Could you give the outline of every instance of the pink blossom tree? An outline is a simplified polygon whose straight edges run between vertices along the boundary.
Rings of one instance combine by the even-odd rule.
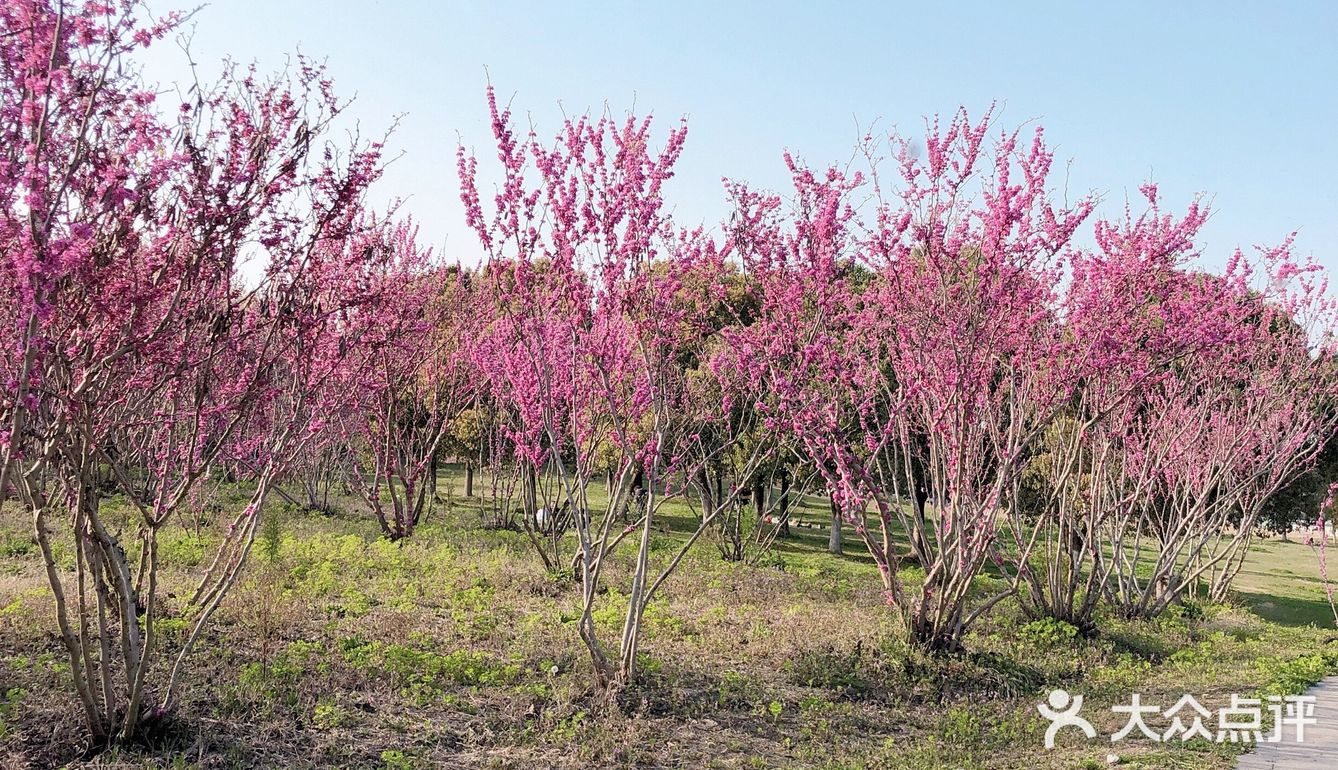
[[[639,473],[651,492],[640,518],[648,542],[667,433],[668,367],[658,367],[657,341],[639,335],[647,303],[657,296],[644,285],[668,233],[659,192],[682,148],[684,130],[672,131],[663,152],[650,151],[650,121],[568,120],[553,147],[514,136],[508,111],[500,110],[490,88],[488,96],[503,174],[491,220],[485,219],[476,181],[476,162],[461,149],[459,163],[467,217],[487,255],[492,312],[479,347],[479,362],[492,384],[492,397],[513,407],[515,418],[507,436],[530,474],[553,478],[552,498],[541,501],[552,518],[539,524],[556,532],[559,519],[568,522],[577,539],[576,569],[582,588],[582,615],[577,628],[591,655],[597,684],[602,688],[631,677],[635,664],[635,633],[647,594],[645,545],[638,556],[618,663],[612,662],[591,615],[611,547],[623,538],[612,530],[614,517]],[[608,491],[609,506],[602,516],[591,506],[589,494],[602,441],[616,448],[614,483]]]
[[[486,317],[475,357],[489,384],[491,401],[508,416],[502,423],[513,455],[532,477],[531,517],[541,505],[547,514],[535,539],[550,569],[563,566],[564,531],[575,535],[571,569],[581,587],[580,637],[590,653],[597,687],[613,691],[635,678],[642,619],[646,607],[692,545],[714,524],[707,515],[684,545],[663,563],[651,566],[651,536],[664,501],[683,492],[705,458],[695,426],[708,417],[683,418],[688,400],[687,365],[709,358],[710,310],[723,295],[726,251],[700,232],[675,229],[663,208],[663,188],[682,149],[686,128],[669,131],[662,150],[652,151],[651,120],[568,119],[552,145],[515,135],[509,112],[499,108],[490,89],[489,100],[502,177],[489,217],[483,210],[476,160],[461,148],[459,162],[467,218],[488,258],[478,288]],[[625,591],[628,607],[617,646],[602,640],[591,613],[609,575],[614,550],[627,541],[634,543]],[[608,477],[607,507],[592,506],[590,488],[599,474]],[[628,524],[616,524],[624,508],[631,511]],[[716,400],[711,406],[718,414],[727,404]],[[711,452],[731,451],[719,442]]]
[[[342,108],[320,69],[301,62],[296,72],[267,80],[231,66],[213,88],[198,87],[171,117],[158,114],[155,94],[140,83],[128,55],[170,31],[178,18],[141,26],[136,2],[66,4],[22,0],[0,10],[0,125],[5,153],[0,165],[1,287],[18,301],[6,311],[0,488],[10,489],[31,513],[75,687],[95,744],[131,738],[170,705],[180,658],[161,690],[159,706],[145,707],[159,647],[154,620],[164,612],[157,589],[157,534],[183,504],[211,463],[235,446],[282,389],[283,357],[311,327],[311,270],[319,244],[342,238],[353,222],[365,187],[378,171],[378,145],[357,144],[345,155],[311,153]],[[106,521],[93,483],[99,466],[107,466],[132,507],[137,546],[121,542]],[[273,458],[308,430],[305,419],[275,421],[268,454]],[[247,288],[237,275],[248,249],[264,252],[271,262],[260,286]],[[66,524],[75,544],[75,575],[62,574],[51,550]],[[263,498],[263,480],[243,516],[253,519]],[[215,599],[189,611],[202,623],[217,603]]]
[[[1138,494],[1110,521],[1111,577],[1107,590],[1112,603],[1126,615],[1154,616],[1206,583],[1209,599],[1224,600],[1254,533],[1262,507],[1271,496],[1306,469],[1338,428],[1330,403],[1336,383],[1332,349],[1333,303],[1327,296],[1325,280],[1314,265],[1297,264],[1286,247],[1264,251],[1257,265],[1249,265],[1238,252],[1223,277],[1185,273],[1169,299],[1169,325],[1198,341],[1155,384],[1126,419],[1114,426],[1119,432],[1122,465],[1145,468]]]
[[[1015,515],[1008,517],[1015,542],[1034,545],[1030,559],[1007,559],[1023,586],[1022,603],[1032,613],[1058,618],[1091,632],[1095,608],[1105,598],[1126,615],[1154,616],[1205,582],[1213,600],[1224,600],[1268,498],[1305,468],[1333,432],[1324,392],[1332,392],[1332,370],[1322,349],[1331,324],[1331,303],[1313,266],[1297,266],[1285,247],[1263,253],[1264,287],[1251,287],[1252,268],[1238,253],[1222,278],[1190,270],[1195,236],[1209,214],[1196,201],[1180,219],[1161,211],[1155,186],[1145,185],[1148,209],[1140,216],[1096,223],[1096,251],[1074,254],[1063,306],[1064,339],[1058,360],[1079,376],[1071,397],[1009,497]]]
[[[386,536],[395,541],[411,535],[433,501],[438,457],[455,421],[474,403],[477,379],[473,374],[469,348],[474,336],[471,325],[475,311],[465,276],[460,270],[432,264],[429,253],[417,246],[413,227],[405,224],[380,230],[378,242],[363,247],[387,257],[378,261],[380,272],[374,276],[377,300],[361,308],[359,352],[365,377],[351,386],[362,394],[353,425],[367,461],[354,457],[351,474]]]
[[[1068,280],[1061,303],[1062,336],[1055,357],[1071,373],[1071,395],[1007,496],[1012,513],[1007,520],[1014,543],[1031,545],[1004,551],[1001,566],[1022,584],[1021,603],[1028,612],[1069,622],[1084,632],[1093,631],[1093,616],[1102,598],[1114,564],[1103,556],[1109,522],[1129,509],[1144,493],[1161,457],[1146,456],[1138,463],[1122,456],[1125,445],[1120,429],[1142,413],[1150,395],[1170,368],[1205,343],[1171,315],[1176,288],[1183,280],[1183,268],[1194,255],[1194,238],[1209,214],[1196,200],[1180,218],[1160,210],[1155,187],[1142,188],[1149,207],[1136,218],[1127,208],[1123,221],[1097,221],[1095,229],[1096,250],[1081,250],[1070,254]]]
[[[1090,199],[1069,207],[1055,204],[1046,185],[1052,157],[1038,131],[1029,144],[1013,132],[988,143],[989,117],[975,123],[961,113],[943,130],[935,122],[927,133],[923,158],[910,151],[910,143],[894,135],[889,146],[901,178],[893,188],[880,175],[881,156],[869,145],[867,172],[851,175],[833,169],[821,176],[790,160],[796,191],[793,217],[782,218],[778,199],[741,193],[738,220],[755,231],[742,255],[763,286],[761,320],[750,331],[756,376],[770,380],[773,424],[794,434],[825,474],[837,504],[875,559],[890,603],[901,611],[912,643],[928,649],[954,649],[971,623],[1012,591],[1010,587],[976,600],[975,577],[998,549],[1005,513],[1005,495],[1068,393],[1068,374],[1054,364],[1060,336],[1056,313],[1061,261],[1078,226],[1092,209]],[[918,563],[924,577],[908,580],[899,570],[908,562]],[[855,264],[869,267],[868,279],[853,280]],[[874,200],[862,213],[854,204],[868,193]]]

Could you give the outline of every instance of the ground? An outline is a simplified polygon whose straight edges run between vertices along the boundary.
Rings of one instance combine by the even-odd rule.
[[[480,528],[476,499],[465,498],[455,469],[441,480],[442,501],[412,539],[397,545],[380,539],[365,509],[344,498],[331,516],[275,505],[256,545],[251,565],[190,660],[180,709],[151,744],[82,757],[83,739],[38,554],[19,510],[5,508],[0,521],[0,767],[421,767],[538,768],[642,767],[687,768],[1093,768],[1106,766],[1113,747],[1121,767],[1229,768],[1238,749],[1230,744],[1128,741],[1113,745],[1105,738],[1124,724],[1109,708],[1139,691],[1145,703],[1169,704],[1188,692],[1212,710],[1237,694],[1291,694],[1338,668],[1338,637],[1310,547],[1272,539],[1254,547],[1231,605],[1188,604],[1155,621],[1102,620],[1103,632],[1089,640],[1054,622],[1030,621],[1006,603],[970,635],[964,655],[927,659],[906,651],[873,569],[851,537],[846,558],[825,554],[826,530],[796,528],[759,567],[724,562],[709,542],[699,543],[649,610],[641,683],[610,707],[590,691],[586,656],[576,637],[577,591],[546,573],[521,534]],[[217,522],[185,518],[163,536],[165,603],[176,611],[209,555]],[[1052,751],[1042,745],[1046,725],[1035,707],[1056,686],[1079,694],[1103,739],[1087,742],[1069,729]],[[655,542],[655,558],[664,559],[680,544],[690,513],[675,508]],[[612,590],[603,596],[596,618],[609,635],[619,629],[626,602]],[[170,649],[181,643],[185,623],[169,614],[159,625]],[[246,490],[224,488],[219,501],[225,509],[242,504]],[[808,520],[823,521],[826,499],[805,499]]]

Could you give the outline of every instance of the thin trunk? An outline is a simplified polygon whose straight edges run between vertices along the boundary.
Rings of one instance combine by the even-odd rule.
[[[537,496],[537,474],[533,465],[527,463],[523,472],[522,489],[522,501],[525,516],[529,522],[534,523],[538,507]]]
[[[430,492],[429,499],[435,501],[437,497],[439,465],[440,465],[438,454],[434,452],[431,457],[430,463],[429,476]]]
[[[704,465],[698,472],[696,484],[700,490],[700,497],[702,505],[701,517],[703,521],[711,520],[714,515],[717,503],[714,494],[714,487],[707,469]]]
[[[842,537],[843,533],[842,524],[842,518],[840,510],[834,499],[830,500],[831,524],[828,547],[827,549],[829,553],[837,555],[843,555],[842,544]]]

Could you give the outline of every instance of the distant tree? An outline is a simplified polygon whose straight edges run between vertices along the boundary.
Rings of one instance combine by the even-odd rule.
[[[452,422],[449,428],[447,450],[463,461],[465,473],[465,497],[474,497],[475,475],[478,469],[483,465],[486,446],[486,410],[479,406],[473,406],[462,411]]]
[[[1303,472],[1268,498],[1259,514],[1259,525],[1267,531],[1278,534],[1285,538],[1295,526],[1314,524],[1317,511],[1325,500],[1330,486],[1338,482],[1338,440],[1330,438],[1316,457],[1313,464]]]
[[[386,537],[395,541],[410,536],[433,501],[438,459],[461,415],[474,403],[477,386],[471,356],[474,309],[471,290],[461,271],[431,264],[430,254],[417,246],[413,226],[404,223],[381,229],[379,241],[368,245],[369,252],[387,255],[368,279],[380,291],[381,301],[361,309],[365,333],[358,347],[366,377],[358,386],[364,399],[353,419],[353,429],[360,437],[366,461],[354,460],[351,473]]]

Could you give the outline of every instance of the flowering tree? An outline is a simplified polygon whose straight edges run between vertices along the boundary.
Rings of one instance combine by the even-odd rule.
[[[281,362],[313,325],[311,268],[320,243],[342,238],[377,167],[377,145],[355,146],[351,154],[309,157],[341,107],[320,70],[302,63],[294,74],[263,80],[252,71],[228,69],[214,88],[202,88],[169,119],[155,112],[155,96],[136,81],[126,55],[169,31],[177,17],[147,28],[135,21],[136,3],[58,5],[24,0],[0,10],[4,162],[0,171],[4,248],[0,284],[19,301],[6,320],[5,394],[0,409],[6,428],[0,474],[32,514],[75,687],[96,743],[131,737],[170,704],[179,658],[155,708],[144,707],[155,655],[159,652],[156,536],[216,459],[243,443],[241,428],[254,426],[283,390],[283,373],[306,378]],[[106,466],[134,509],[138,547],[122,543],[105,522],[93,483],[99,466]],[[308,409],[294,404],[291,415],[251,448],[276,459],[306,431]],[[52,553],[56,507],[66,508],[75,546],[75,577],[62,576]],[[237,279],[237,268],[252,244],[271,257],[262,284],[248,289]],[[242,518],[253,519],[279,466],[272,460]],[[221,592],[195,610],[200,624],[207,618]]]
[[[1186,269],[1205,212],[1195,204],[1182,219],[1161,214],[1153,187],[1143,216],[1097,224],[1094,252],[1071,244],[1093,201],[1059,205],[1048,187],[1052,156],[1038,130],[1030,141],[961,115],[929,127],[922,156],[896,135],[885,150],[866,140],[864,171],[816,173],[788,156],[794,203],[729,184],[736,210],[720,239],[674,226],[662,198],[687,132],[674,128],[655,151],[650,120],[568,119],[553,144],[515,134],[510,115],[488,94],[502,180],[486,215],[473,156],[457,155],[467,218],[488,260],[476,276],[438,266],[416,243],[412,225],[367,215],[363,197],[380,170],[380,144],[357,139],[341,150],[324,138],[344,108],[321,69],[304,61],[273,79],[233,65],[165,117],[130,65],[131,52],[168,34],[181,18],[143,25],[132,0],[76,4],[18,0],[0,8],[0,292],[14,300],[0,305],[0,491],[30,511],[78,697],[97,745],[131,738],[170,708],[183,663],[244,567],[270,493],[309,456],[343,452],[386,537],[409,537],[431,501],[437,459],[450,440],[479,451],[493,476],[493,520],[506,525],[518,489],[527,531],[547,566],[580,584],[579,631],[600,689],[613,690],[635,678],[643,612],[689,548],[713,530],[743,558],[743,509],[773,474],[788,488],[790,462],[814,469],[878,566],[887,599],[921,649],[956,649],[974,620],[1025,585],[1024,606],[1087,627],[1101,596],[1129,616],[1155,615],[1204,581],[1223,598],[1267,501],[1309,466],[1337,429],[1334,306],[1317,271],[1282,248],[1265,251],[1255,267],[1238,255],[1219,278]],[[217,464],[239,469],[253,487],[184,608],[158,595],[157,536]],[[650,544],[664,501],[693,489],[702,506],[697,528],[680,549],[653,565]],[[626,614],[617,643],[602,638],[592,610],[614,575],[625,578]],[[162,646],[154,620],[178,610],[190,629],[163,681],[152,675]],[[109,523],[98,487],[105,472],[129,503],[132,541]],[[67,537],[74,548],[74,576],[58,569],[54,546]],[[978,578],[991,561],[1008,579],[983,596]],[[607,475],[607,506],[591,503],[596,475]],[[261,276],[242,278],[248,257],[264,263]]]
[[[671,130],[660,152],[651,151],[651,121],[632,118],[620,123],[609,118],[568,120],[553,145],[515,137],[508,112],[499,108],[490,89],[489,102],[503,176],[491,217],[485,217],[477,182],[477,161],[460,149],[459,164],[466,213],[488,260],[480,280],[480,316],[486,315],[475,358],[490,386],[490,399],[499,409],[510,452],[530,476],[531,516],[541,505],[547,515],[535,540],[550,569],[560,567],[564,527],[576,535],[572,569],[581,586],[580,637],[590,652],[598,687],[617,688],[634,678],[642,617],[646,606],[692,544],[714,524],[709,514],[680,550],[652,572],[649,542],[660,506],[696,478],[700,463],[732,448],[726,441],[704,451],[699,428],[710,416],[683,417],[690,401],[687,370],[709,358],[710,314],[727,292],[724,280],[726,251],[698,231],[677,231],[663,211],[662,190],[682,149],[686,128]],[[614,550],[627,539],[636,542],[627,590],[628,609],[616,653],[599,638],[592,614]],[[599,510],[591,504],[590,490],[597,475],[607,475],[608,505]],[[729,405],[719,399],[707,402],[717,415]],[[614,526],[623,510],[633,511],[626,526]]]
[[[1224,600],[1266,501],[1312,460],[1334,429],[1327,401],[1333,373],[1322,343],[1332,323],[1329,299],[1313,266],[1297,266],[1285,247],[1263,253],[1264,287],[1251,287],[1252,269],[1238,253],[1222,278],[1188,270],[1196,234],[1209,213],[1195,202],[1181,219],[1160,211],[1155,186],[1142,188],[1150,206],[1140,217],[1096,224],[1097,251],[1075,254],[1064,304],[1062,362],[1080,377],[1069,402],[1010,498],[1017,515],[1009,518],[1016,541],[1036,544],[1035,558],[1014,561],[1027,609],[1091,630],[1097,603],[1105,597],[1127,615],[1155,615],[1206,580],[1211,599]]]
[[[653,495],[664,461],[671,368],[661,365],[660,341],[640,334],[656,293],[650,268],[666,235],[667,221],[661,211],[660,190],[681,150],[684,130],[671,131],[665,150],[656,155],[649,149],[649,121],[616,124],[606,119],[568,121],[553,148],[515,138],[507,111],[499,110],[491,88],[488,97],[504,176],[491,221],[485,219],[476,182],[476,162],[461,149],[459,161],[466,215],[487,255],[492,308],[477,357],[492,386],[492,398],[513,407],[515,418],[507,430],[516,455],[534,475],[551,473],[557,487],[543,505],[554,516],[568,517],[578,543],[577,571],[582,585],[582,615],[577,629],[590,652],[600,686],[631,675],[635,660],[635,633],[647,594],[644,546],[639,557],[618,664],[613,664],[597,634],[591,613],[607,555],[616,540],[611,529],[614,516],[593,511],[589,492],[601,441],[612,443],[618,453],[608,512],[619,509],[635,475],[643,474]],[[646,542],[657,501],[650,498],[642,515]]]
[[[1160,210],[1155,186],[1142,187],[1149,208],[1135,218],[1127,209],[1123,221],[1097,221],[1095,231],[1097,250],[1071,253],[1069,263],[1070,276],[1061,304],[1062,335],[1055,355],[1071,376],[1071,395],[1007,496],[1014,514],[1008,520],[1014,542],[1032,547],[1001,552],[1006,570],[1011,567],[1024,588],[1021,603],[1032,614],[1057,618],[1088,632],[1114,563],[1102,555],[1108,523],[1130,509],[1147,490],[1150,476],[1164,459],[1158,456],[1124,457],[1125,438],[1120,429],[1144,413],[1147,400],[1169,369],[1206,342],[1171,314],[1190,305],[1173,301],[1183,280],[1183,265],[1194,256],[1194,238],[1209,214],[1196,200],[1180,219]]]
[[[353,475],[386,536],[394,541],[411,535],[431,502],[435,489],[436,460],[455,422],[473,401],[475,380],[469,362],[470,324],[474,310],[462,271],[431,265],[429,254],[416,246],[413,227],[405,224],[380,230],[378,241],[363,248],[383,255],[380,273],[371,278],[377,286],[376,301],[361,307],[359,350],[366,376],[354,385],[363,399],[355,422],[368,462],[353,461]]]
[[[1051,159],[1039,133],[1026,145],[1015,132],[988,144],[989,117],[974,123],[961,113],[942,131],[936,122],[926,136],[924,157],[916,157],[906,140],[893,136],[891,146],[900,171],[900,186],[888,189],[879,175],[880,158],[871,148],[869,176],[828,171],[822,178],[788,158],[796,189],[795,213],[787,224],[778,214],[780,200],[742,193],[737,220],[752,231],[743,254],[763,287],[761,320],[749,330],[757,376],[771,380],[773,424],[794,434],[824,473],[838,505],[878,564],[889,601],[902,612],[912,643],[930,649],[955,648],[970,623],[1009,592],[1008,588],[971,606],[973,580],[998,547],[1005,497],[1068,391],[1068,374],[1053,364],[1060,331],[1056,316],[1059,261],[1092,202],[1062,208],[1051,201],[1046,185]],[[853,193],[868,189],[875,198],[867,224],[852,205]],[[924,570],[923,579],[908,581],[897,572],[909,558]]]
[[[1124,465],[1147,467],[1144,486],[1126,509],[1109,521],[1113,576],[1108,589],[1112,603],[1127,615],[1153,616],[1206,581],[1211,599],[1224,600],[1267,500],[1311,464],[1338,426],[1330,407],[1335,385],[1332,351],[1332,302],[1326,298],[1323,279],[1312,265],[1297,265],[1286,246],[1262,254],[1263,287],[1250,286],[1256,271],[1237,254],[1223,277],[1185,274],[1170,301],[1174,328],[1187,330],[1201,341],[1162,377],[1139,404],[1139,411],[1119,426]]]

